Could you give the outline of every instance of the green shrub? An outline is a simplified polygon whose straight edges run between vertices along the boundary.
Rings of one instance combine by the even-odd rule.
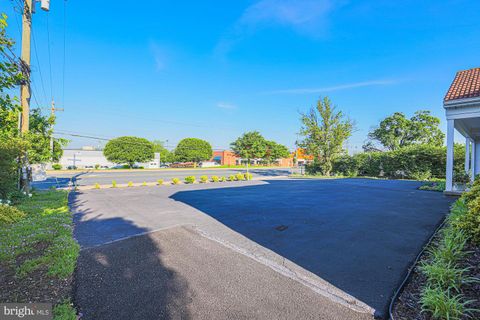
[[[211,181],[214,182],[219,182],[219,177],[215,175],[214,175],[212,176],[211,177]]]
[[[144,181],[142,184],[142,186],[147,186],[147,183]]]
[[[95,166],[95,169],[99,170],[98,169],[100,168],[100,164],[95,164],[94,168]]]
[[[228,180],[227,179],[225,176],[223,176],[220,178],[220,182],[224,182]]]
[[[23,145],[19,139],[0,139],[0,199],[8,199],[10,194],[16,190],[17,190],[18,172],[18,166],[17,159],[20,152],[21,146]]]
[[[52,165],[53,170],[60,170],[62,169],[62,165],[58,163],[56,163]]]
[[[117,188],[117,183],[114,179],[112,182],[112,188]]]
[[[101,188],[99,184],[100,183],[95,183],[94,188],[96,189],[100,189]]]
[[[157,182],[158,185],[161,186],[163,185],[164,181],[163,179],[158,179]]]
[[[253,177],[251,173],[245,173],[244,176],[245,180],[252,180]]]
[[[454,222],[454,226],[459,229],[464,231],[467,236],[476,244],[480,244],[480,196],[471,201],[467,204],[468,210],[465,215],[461,218]]]
[[[129,187],[133,187],[133,182],[131,181],[129,181],[127,185]]]
[[[13,223],[18,221],[25,217],[25,213],[15,207],[4,204],[0,204],[0,225],[3,225]]]
[[[236,181],[236,176],[235,175],[231,175],[228,177],[228,181]]]
[[[200,182],[203,183],[207,183],[208,181],[208,177],[207,175],[204,175],[200,176]]]
[[[425,263],[420,267],[423,274],[427,277],[427,281],[429,286],[433,287],[437,286],[445,290],[454,289],[458,291],[461,284],[465,282],[465,274],[467,271],[467,269],[461,269],[457,268],[454,264],[450,263],[446,263],[440,260],[436,260],[432,263]]]
[[[174,178],[173,177],[172,182],[174,185],[180,184],[180,179],[178,178]]]
[[[234,176],[236,176],[236,180],[241,181],[245,180],[245,178],[244,174],[240,173],[238,173]]]
[[[416,172],[411,172],[410,174],[410,178],[414,180],[421,181],[426,181],[430,179],[431,179],[431,174],[430,170],[426,170],[425,172],[420,172],[422,171]]]
[[[191,184],[195,183],[196,179],[196,177],[194,176],[188,176],[186,177],[185,178],[185,183],[190,184]]]
[[[462,295],[453,295],[447,290],[437,287],[427,287],[422,291],[421,299],[422,311],[431,313],[434,319],[460,319],[465,314],[469,314],[471,310],[467,306],[470,301],[462,301]]]
[[[433,191],[442,192],[445,190],[446,184],[444,180],[441,180],[437,181],[426,182],[421,186],[419,188],[420,190]]]

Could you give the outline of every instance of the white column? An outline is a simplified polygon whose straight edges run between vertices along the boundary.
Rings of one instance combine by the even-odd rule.
[[[473,182],[475,175],[475,168],[476,150],[476,145],[475,140],[471,139],[471,150],[470,165],[470,169],[471,181]]]
[[[475,149],[473,169],[474,177],[479,174],[480,174],[480,141],[476,140],[474,142]]]
[[[454,148],[454,119],[449,119],[451,120],[447,120],[447,148],[446,171],[446,189],[445,191],[449,192],[453,191],[453,170]]]
[[[470,168],[470,138],[467,137],[465,140],[465,172],[468,173]]]

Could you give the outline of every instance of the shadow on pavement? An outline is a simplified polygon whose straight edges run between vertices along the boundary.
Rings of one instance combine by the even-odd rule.
[[[292,261],[376,309],[380,316],[384,316],[391,296],[400,283],[413,260],[436,227],[448,212],[451,201],[440,193],[417,191],[418,182],[356,179],[337,180],[270,180],[268,184],[243,187],[195,190],[178,192],[171,196],[174,200],[190,205],[257,243]]]
[[[110,319],[114,320],[127,319],[191,319],[187,306],[191,300],[188,293],[188,282],[174,270],[165,266],[162,260],[162,251],[159,244],[147,234],[121,241],[81,250],[74,276],[74,303],[78,311],[83,315],[81,319]],[[122,225],[137,234],[144,233],[146,229],[139,228],[127,220],[119,218],[111,219],[94,219],[83,223],[80,216],[84,213],[78,213],[75,219],[75,236],[87,237],[87,235],[77,231],[84,228],[87,222],[93,230],[101,230],[106,225]],[[76,197],[74,193],[70,199],[75,206]],[[101,226],[92,226],[96,224]]]

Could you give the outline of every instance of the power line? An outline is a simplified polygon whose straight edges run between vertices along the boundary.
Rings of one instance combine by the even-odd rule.
[[[46,15],[47,35],[48,55],[49,68],[50,78],[50,84],[51,98],[53,101],[53,79],[52,72],[51,55],[51,51],[50,34],[49,17],[50,15],[48,11]]]
[[[63,13],[63,60],[62,81],[62,98],[63,106],[65,106],[65,83],[66,63],[66,17],[67,19],[66,6],[67,0],[64,0]]]
[[[43,78],[40,61],[38,55],[38,50],[36,45],[35,30],[33,30],[32,33],[32,38],[34,46],[34,50],[39,72],[41,83],[42,88],[45,99],[45,101],[48,101]]]

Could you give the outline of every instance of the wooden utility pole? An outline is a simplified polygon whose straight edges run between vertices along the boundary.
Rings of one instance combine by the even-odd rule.
[[[21,117],[21,133],[24,134],[29,131],[29,123],[30,101],[31,96],[30,81],[30,72],[31,50],[31,38],[32,16],[32,0],[24,0],[24,4],[22,18],[22,35],[21,58],[22,71],[25,78],[21,86],[20,98],[22,110]]]
[[[52,98],[51,106],[50,111],[51,109],[51,116],[55,118],[55,112],[58,111],[64,111],[64,109],[62,108],[56,108],[55,106],[55,102]],[[52,154],[52,160],[53,162],[54,154],[54,143],[53,132],[51,136],[50,139],[50,147]],[[52,125],[52,131],[53,131],[54,125]]]

